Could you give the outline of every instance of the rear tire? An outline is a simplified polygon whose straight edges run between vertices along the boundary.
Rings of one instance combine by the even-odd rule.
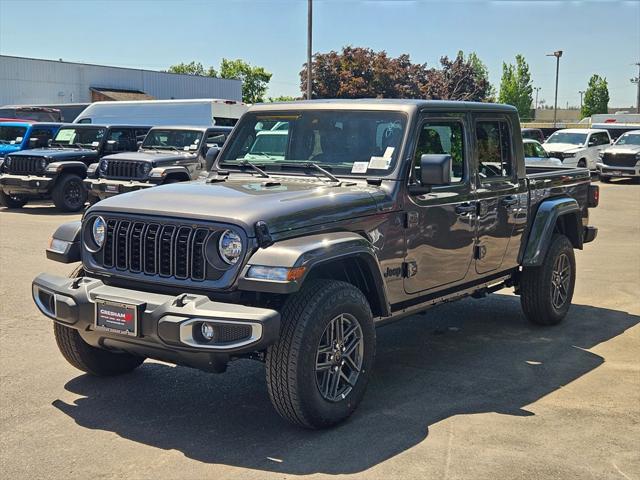
[[[27,202],[27,200],[17,196],[7,194],[3,191],[0,190],[0,204],[7,208],[14,209],[18,209],[23,207]]]
[[[78,212],[83,208],[87,199],[87,192],[81,179],[78,175],[72,174],[64,174],[56,183],[52,193],[52,197],[54,204],[59,210],[67,212]]]
[[[587,164],[586,159],[583,158],[578,161],[577,167],[582,168],[586,168],[587,166]]]
[[[350,416],[361,401],[370,378],[375,356],[375,332],[370,307],[362,292],[351,284],[339,281],[318,279],[304,286],[302,290],[288,299],[282,311],[281,339],[268,349],[266,360],[266,377],[269,394],[274,407],[281,416],[295,425],[312,429],[322,428],[337,424]]]
[[[144,358],[125,353],[115,353],[94,347],[86,343],[81,337],[78,331],[58,323],[54,323],[54,333],[57,345],[64,358],[73,366],[82,371],[95,376],[111,376],[129,373],[143,363]]]
[[[570,307],[575,285],[575,258],[572,244],[566,236],[561,234],[554,234],[542,265],[538,267],[523,267],[520,283],[521,306],[528,320],[536,325],[554,325],[560,323],[566,315]]]

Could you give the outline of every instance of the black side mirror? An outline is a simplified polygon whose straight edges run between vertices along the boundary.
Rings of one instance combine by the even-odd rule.
[[[51,147],[53,143],[53,139],[48,139],[47,142],[47,146],[50,147]]]
[[[423,187],[427,187],[447,185],[451,184],[452,159],[451,155],[443,154],[423,154],[420,159],[420,182]]]
[[[206,154],[205,159],[206,171],[210,171],[220,151],[220,148],[216,146],[212,146],[214,147],[209,148]]]
[[[112,152],[116,150],[116,146],[117,142],[114,140],[108,140],[107,142],[106,140],[105,146],[104,148],[106,152]]]

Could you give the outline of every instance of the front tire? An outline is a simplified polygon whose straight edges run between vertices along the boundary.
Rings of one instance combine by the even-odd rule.
[[[18,209],[23,207],[27,202],[27,200],[20,197],[8,194],[0,190],[0,205],[1,205],[7,208],[14,209]]]
[[[67,212],[78,212],[83,208],[87,199],[87,192],[80,176],[73,174],[64,174],[57,182],[52,193],[52,197],[54,204],[59,210]]]
[[[561,234],[554,234],[542,265],[537,267],[523,267],[520,283],[521,305],[526,316],[530,322],[540,325],[554,325],[560,323],[566,315],[570,307],[574,290],[576,275],[575,258],[572,244],[566,236]]]
[[[362,292],[352,285],[341,281],[317,279],[304,286],[302,290],[288,299],[282,311],[282,323],[279,341],[268,349],[266,360],[266,376],[269,395],[276,410],[283,418],[299,426],[312,429],[328,427],[343,421],[353,413],[363,397],[370,378],[375,356],[375,332],[370,307]]]

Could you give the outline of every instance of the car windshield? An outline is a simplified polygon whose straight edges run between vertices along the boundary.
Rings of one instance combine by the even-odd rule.
[[[229,145],[219,157],[218,164],[227,165],[239,164],[248,161],[266,170],[277,170],[297,165],[306,165],[314,163],[336,174],[367,174],[386,175],[392,169],[397,157],[406,123],[406,116],[400,112],[380,111],[315,111],[304,111],[250,113],[245,115],[238,125]]]
[[[58,146],[73,146],[85,148],[97,148],[104,137],[106,132],[106,128],[98,127],[84,127],[80,128],[61,128],[56,135],[52,143]]]
[[[143,141],[141,148],[153,149],[180,150],[196,150],[200,144],[203,135],[202,131],[192,130],[151,129]]]
[[[615,144],[618,145],[631,145],[640,146],[640,133],[628,133],[623,135],[619,138]]]
[[[563,143],[577,145],[582,145],[586,142],[587,134],[585,133],[561,132],[556,132],[547,139],[546,143]]]
[[[2,125],[4,126],[0,126],[0,144],[20,144],[23,140],[26,133],[27,129],[26,127],[13,126],[6,126]]]

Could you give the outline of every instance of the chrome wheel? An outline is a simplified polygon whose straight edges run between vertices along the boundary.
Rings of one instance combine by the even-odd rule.
[[[554,263],[554,267],[551,280],[552,287],[551,291],[552,295],[552,303],[555,309],[560,310],[566,302],[569,294],[569,289],[571,277],[571,265],[567,254],[563,253],[557,257]]]
[[[335,402],[342,400],[349,394],[355,385],[361,372],[364,352],[364,346],[362,330],[357,320],[351,315],[345,313],[333,318],[326,327],[318,345],[316,356],[316,382],[319,390],[324,399]]]

